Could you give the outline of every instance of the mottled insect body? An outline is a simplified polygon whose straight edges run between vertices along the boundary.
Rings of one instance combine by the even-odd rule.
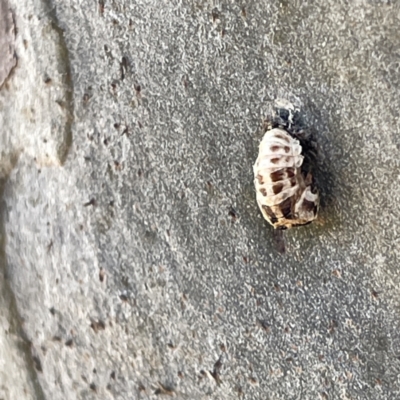
[[[317,216],[319,204],[319,196],[314,187],[311,172],[302,170],[304,158],[301,145],[298,139],[283,127],[279,126],[269,130],[265,134],[260,144],[258,157],[254,165],[255,184],[257,195],[257,201],[265,219],[276,229],[285,229],[307,224],[313,221]]]

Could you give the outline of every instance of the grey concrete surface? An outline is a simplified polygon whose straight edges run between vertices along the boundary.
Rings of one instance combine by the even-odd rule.
[[[170,396],[179,399],[400,399],[400,328],[399,219],[400,215],[399,114],[400,7],[398,2],[322,0],[312,1],[146,1],[10,0],[17,27],[16,46],[18,65],[0,93],[1,199],[1,266],[0,399],[156,399]],[[309,125],[316,130],[322,156],[317,174],[323,205],[319,222],[287,233],[287,254],[276,253],[271,230],[256,207],[252,170],[265,116],[271,112],[275,99],[286,99],[301,105]]]

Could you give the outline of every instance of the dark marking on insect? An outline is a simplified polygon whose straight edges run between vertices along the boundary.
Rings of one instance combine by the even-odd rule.
[[[289,142],[289,140],[287,136],[283,134],[278,133],[274,136],[276,136],[276,138],[278,138],[286,142]]]
[[[273,158],[269,161],[271,161],[271,163],[275,164],[279,162],[280,159],[278,158]]]
[[[262,185],[264,183],[263,178],[259,173],[256,177],[260,185]]]
[[[282,183],[277,183],[277,184],[273,186],[273,190],[274,194],[278,194],[281,193],[282,190],[284,186]]]
[[[278,220],[276,216],[270,208],[271,207],[265,206],[267,205],[262,205],[263,210],[264,210],[269,217],[272,223],[276,223]]]
[[[261,188],[260,190],[261,194],[265,197],[267,196],[267,192],[265,188]]]
[[[304,210],[309,211],[314,211],[316,206],[314,202],[306,199],[304,199],[302,203],[302,206]]]
[[[279,204],[280,209],[284,217],[288,219],[292,218],[292,198],[290,197],[288,198]]]
[[[286,153],[289,153],[290,151],[290,147],[286,146],[284,146],[284,149]]]
[[[270,177],[272,182],[276,182],[282,180],[284,177],[288,169],[281,169],[271,172]],[[260,175],[257,175],[261,177],[261,179],[264,178]],[[264,182],[260,182],[260,179],[259,181],[261,185]]]
[[[293,168],[287,168],[286,171],[288,177],[291,178],[295,176],[295,169]]]

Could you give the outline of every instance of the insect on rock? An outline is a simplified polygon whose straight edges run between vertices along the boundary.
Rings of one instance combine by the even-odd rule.
[[[311,172],[312,166],[316,159],[317,148],[311,134],[303,129],[299,110],[290,104],[285,107],[278,107],[275,116],[266,122],[266,130],[259,147],[259,154],[253,168],[254,172],[257,203],[265,219],[277,230],[282,230],[304,225],[311,223],[317,217],[319,206],[319,195]]]

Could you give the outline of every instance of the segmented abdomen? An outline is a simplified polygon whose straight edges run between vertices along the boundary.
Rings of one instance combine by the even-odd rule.
[[[259,155],[254,166],[255,185],[257,193],[257,202],[265,218],[276,228],[287,228],[308,223],[315,219],[318,211],[318,194],[312,192],[311,187],[312,179],[311,175],[305,179],[301,172],[301,166],[303,162],[302,148],[299,142],[283,129],[276,128],[266,132],[260,144]]]

